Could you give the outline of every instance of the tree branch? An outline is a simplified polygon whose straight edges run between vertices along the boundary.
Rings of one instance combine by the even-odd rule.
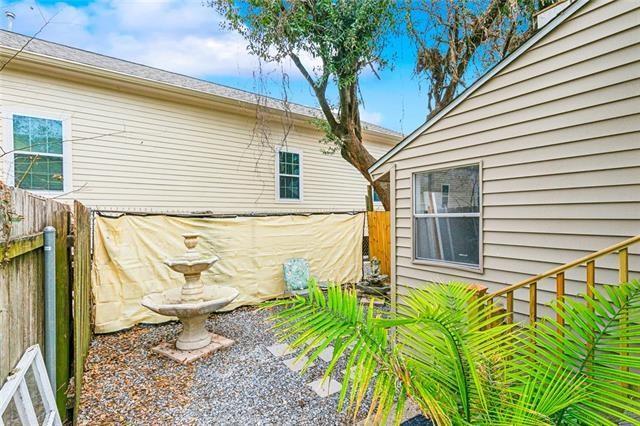
[[[332,111],[326,96],[326,89],[328,82],[328,78],[324,77],[324,74],[319,86],[302,63],[299,57],[293,52],[289,52],[289,55],[298,69],[299,69],[303,76],[311,86],[316,96],[320,106],[331,128],[334,129],[338,128],[338,123]]]
[[[0,73],[20,54],[24,51],[27,47],[45,28],[60,12],[60,9],[50,18],[46,20],[43,25],[39,28],[37,32],[32,35],[13,55],[9,57],[7,61],[0,65]]]

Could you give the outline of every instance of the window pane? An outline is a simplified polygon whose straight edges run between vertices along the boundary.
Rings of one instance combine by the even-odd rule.
[[[13,115],[13,124],[14,149],[23,151],[62,154],[63,150],[62,127],[62,122],[58,120],[53,120],[17,115]]]
[[[447,261],[475,265],[479,265],[479,217],[461,217],[429,218],[415,218],[415,255],[417,259]]]
[[[13,127],[14,145],[14,149],[19,150],[28,150],[30,145],[29,138],[29,119],[28,117],[13,115]]]
[[[280,184],[280,195],[279,193],[281,199],[300,199],[299,177],[280,176],[279,180]]]
[[[279,154],[279,174],[300,175],[299,164],[299,154],[295,153],[280,151]]]
[[[47,145],[49,153],[62,154],[63,149],[62,144],[63,144],[62,129],[62,122],[54,120],[48,120],[49,124],[48,132]]]
[[[15,185],[20,188],[36,190],[63,191],[63,160],[59,157],[51,157],[40,155],[14,154],[15,180]]]
[[[419,214],[450,213],[479,213],[479,165],[475,165],[415,174],[415,213]]]
[[[286,153],[281,151],[279,153],[279,173],[281,174],[286,173]]]

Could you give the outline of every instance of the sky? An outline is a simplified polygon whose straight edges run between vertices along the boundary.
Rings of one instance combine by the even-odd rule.
[[[63,1],[41,0],[26,0],[12,1],[0,0],[0,11],[10,10],[16,14],[14,31],[31,36],[41,28],[40,38],[163,69],[250,91],[258,92],[280,98],[284,96],[282,78],[283,70],[289,77],[287,96],[290,101],[312,106],[318,105],[306,82],[291,63],[275,64],[259,64],[258,60],[247,52],[245,41],[236,33],[220,28],[221,18],[214,9],[203,6],[202,0],[71,0]],[[362,116],[364,120],[407,134],[423,123],[427,111],[425,85],[413,72],[415,49],[408,39],[397,37],[392,40],[388,50],[395,56],[393,68],[383,69],[378,78],[370,71],[363,73],[361,80],[361,91],[363,99]],[[4,12],[0,17],[1,27],[5,28]],[[50,23],[42,29],[44,22],[50,19]]]

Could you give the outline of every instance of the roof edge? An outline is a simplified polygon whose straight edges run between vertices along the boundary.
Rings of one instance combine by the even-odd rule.
[[[130,61],[37,38],[32,38],[35,40],[89,53],[89,54],[102,56],[119,61],[127,62],[136,65],[184,77],[246,93],[251,96],[255,96],[265,101],[263,106],[259,103],[213,93],[163,81],[145,77],[78,61],[25,49],[20,50],[10,46],[0,44],[0,57],[4,50],[8,55],[20,53],[14,60],[26,59],[37,62],[52,61],[73,71],[73,67],[80,68],[89,74],[99,77],[114,77],[124,81],[136,81],[146,85],[155,87],[156,89],[164,87],[170,90],[176,90],[181,92],[200,95],[217,99],[223,102],[235,102],[242,104],[256,106],[260,105],[270,110],[280,112],[286,112],[285,101],[274,97],[259,94],[230,86],[223,85],[187,75],[161,69]],[[385,138],[403,138],[403,134],[395,130],[362,120],[363,131],[370,134]],[[314,111],[317,114],[310,114],[290,111],[291,114],[304,118],[323,118],[322,112],[319,108],[298,103],[290,102],[291,105]],[[19,36],[29,38],[29,36],[17,33],[13,33]],[[78,68],[74,71],[81,72]],[[12,33],[5,30],[1,31]]]
[[[576,1],[538,31],[512,53],[501,61],[495,65],[452,101],[436,115],[428,120],[388,151],[368,169],[368,173],[371,174],[424,132],[431,127],[498,73],[525,52],[532,46],[563,22],[570,16],[587,4],[591,0],[576,0]]]

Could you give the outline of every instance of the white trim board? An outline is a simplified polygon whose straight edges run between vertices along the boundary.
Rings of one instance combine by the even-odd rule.
[[[564,10],[555,18],[538,31],[517,49],[503,60],[497,64],[487,72],[471,86],[457,97],[437,114],[411,133],[404,139],[387,152],[368,169],[370,175],[397,153],[431,127],[498,73],[502,70],[563,22],[577,11],[587,4],[591,0],[578,0],[570,6]]]

